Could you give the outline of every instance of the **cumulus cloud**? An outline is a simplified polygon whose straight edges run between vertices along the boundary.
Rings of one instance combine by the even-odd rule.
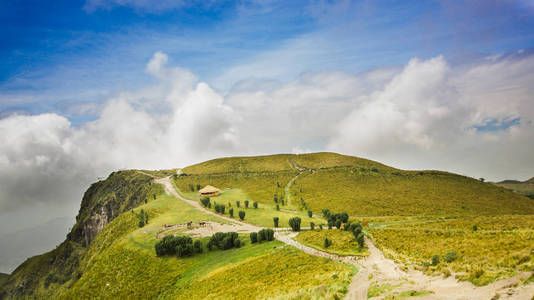
[[[153,77],[154,81],[138,88],[120,93],[90,110],[97,120],[74,127],[66,117],[56,114],[27,115],[11,114],[0,121],[0,234],[15,230],[22,225],[31,226],[59,216],[75,216],[83,192],[89,184],[117,169],[128,168],[158,169],[179,167],[221,156],[288,152],[299,153],[328,150],[374,159],[400,168],[415,169],[441,169],[493,180],[507,178],[525,179],[534,176],[534,125],[533,84],[534,56],[527,53],[488,58],[462,65],[452,65],[442,56],[426,60],[412,59],[405,66],[380,69],[358,74],[335,71],[303,73],[291,81],[251,78],[239,81],[224,94],[217,92],[186,69],[169,66],[169,56],[158,51],[147,64],[145,71]]]

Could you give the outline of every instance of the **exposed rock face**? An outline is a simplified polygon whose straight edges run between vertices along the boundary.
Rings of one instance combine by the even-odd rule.
[[[101,211],[91,216],[86,222],[83,227],[83,229],[85,240],[85,245],[89,245],[99,232],[101,232],[104,228],[113,218],[113,211],[108,211],[105,207],[101,207]]]

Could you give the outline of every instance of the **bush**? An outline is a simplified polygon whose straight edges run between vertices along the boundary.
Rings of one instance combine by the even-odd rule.
[[[443,260],[448,263],[449,263],[457,259],[457,253],[453,251],[447,253],[443,256]]]
[[[289,224],[293,231],[300,231],[300,229],[301,219],[298,217],[294,217],[290,219],[289,220]]]
[[[236,201],[236,205],[239,209],[240,205],[240,201]]]
[[[350,231],[351,228],[351,224],[352,223],[348,222],[344,224],[344,230],[346,231]]]
[[[201,204],[205,207],[209,207],[210,205],[210,198],[208,197],[202,197],[200,200]]]
[[[323,228],[323,224],[320,224],[319,227],[320,230],[324,229]]]
[[[193,184],[189,184],[190,191],[193,192],[195,191],[195,188]]]
[[[219,204],[215,204],[215,210],[217,213],[224,214],[225,210],[225,205]]]
[[[201,188],[201,185],[199,184],[198,185],[197,183],[196,188],[198,192]]]
[[[328,248],[332,243],[332,241],[327,238],[325,238],[324,243],[324,248]]]
[[[313,230],[314,230],[315,226],[314,222],[310,222],[310,229]]]
[[[440,261],[440,259],[439,255],[433,255],[431,259],[431,264],[434,266],[438,265]]]
[[[254,243],[258,242],[258,233],[254,232],[252,232],[251,231],[250,236],[251,243]]]
[[[279,221],[279,217],[273,217],[274,227],[278,227]]]
[[[267,228],[260,230],[257,234],[257,236],[258,242],[267,241],[273,241],[274,239],[274,230]]]
[[[147,223],[148,225],[148,213],[141,209],[139,214],[137,214],[137,216],[139,220],[138,226],[140,227],[144,227]]]
[[[477,225],[473,225],[472,229],[473,231],[477,231],[478,230],[478,226]]]
[[[276,208],[276,210],[279,211],[280,209],[279,205],[277,203]]]
[[[308,210],[308,215],[311,219],[313,215],[313,212],[310,210]]]
[[[208,243],[208,249],[212,250],[215,247],[219,248],[217,249],[225,250],[236,247],[239,243],[239,246],[242,246],[240,242],[236,242],[237,239],[238,241],[238,234],[235,232],[229,232],[225,233],[221,232],[216,233],[210,237],[210,239]]]
[[[245,208],[248,208],[249,206],[249,201],[247,200],[244,201],[245,205]]]
[[[258,207],[258,202],[254,201],[256,202],[253,202],[253,206],[256,210]]]
[[[155,248],[157,256],[169,255],[173,255],[175,254],[179,256],[179,257],[191,255],[194,253],[193,243],[191,237],[187,236],[172,236],[168,235],[170,236],[166,236],[155,244]]]
[[[233,217],[233,213],[234,211],[232,207],[231,209],[230,207],[229,212],[230,217],[234,218]]]
[[[278,203],[278,199],[276,194],[274,194],[273,199],[275,203]]]
[[[323,216],[326,218],[328,218],[330,215],[330,211],[327,209],[322,209]]]
[[[245,216],[245,211],[241,211],[243,210],[239,211],[239,218],[242,220],[244,220]]]
[[[193,245],[194,245],[194,252],[197,253],[202,253],[203,251],[202,244],[200,240],[196,240]]]
[[[285,204],[284,200],[282,198],[281,203],[283,207]],[[534,196],[534,195],[533,194],[533,196]]]
[[[240,248],[242,244],[241,241],[242,240],[237,239],[235,240],[234,241],[234,247],[236,248]]]
[[[356,237],[356,241],[358,244],[360,249],[364,247],[364,235],[363,233],[358,233],[360,234]]]
[[[339,220],[336,220],[335,225],[337,229],[340,229],[341,227],[341,223],[342,225],[341,220],[337,219]]]

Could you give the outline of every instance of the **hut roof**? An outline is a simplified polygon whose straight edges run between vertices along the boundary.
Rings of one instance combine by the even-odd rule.
[[[203,194],[204,193],[211,193],[220,192],[220,190],[215,187],[211,186],[212,185],[208,185],[206,186],[200,190],[198,191]]]

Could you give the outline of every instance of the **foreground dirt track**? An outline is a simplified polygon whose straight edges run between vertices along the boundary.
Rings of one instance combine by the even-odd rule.
[[[530,275],[526,273],[510,278],[498,281],[483,287],[477,287],[468,282],[460,282],[452,277],[447,278],[428,276],[419,271],[412,270],[405,272],[393,261],[386,258],[380,250],[373,244],[371,240],[366,238],[366,242],[370,255],[364,258],[349,256],[340,256],[324,252],[301,244],[292,238],[297,235],[282,228],[275,233],[275,238],[284,243],[312,255],[352,264],[357,267],[358,271],[352,280],[345,299],[367,299],[369,287],[373,284],[381,285],[388,284],[392,289],[372,299],[381,299],[388,295],[394,295],[408,291],[427,291],[430,293],[416,299],[438,299],[453,300],[490,299],[499,293],[501,299],[508,299],[531,300],[534,295],[534,284],[522,285],[517,283]],[[165,178],[154,178],[155,182],[163,185],[166,192],[208,214],[216,216],[233,224],[227,227],[233,231],[248,232],[258,231],[263,228],[215,213],[203,207],[199,202],[185,198],[177,192],[169,177]]]

